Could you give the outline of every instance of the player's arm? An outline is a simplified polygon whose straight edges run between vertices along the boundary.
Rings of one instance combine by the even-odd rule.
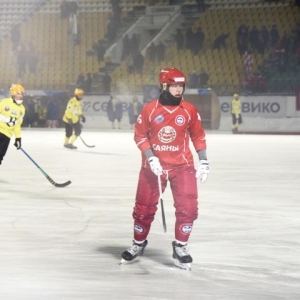
[[[78,116],[80,120],[81,118],[82,123],[85,123],[86,121],[86,119],[84,115],[83,114],[82,107],[80,104],[79,109],[79,115]]]
[[[144,109],[143,109],[138,117],[134,127],[134,140],[140,150],[144,153],[146,150],[151,149],[151,145],[148,137],[149,135],[149,128],[150,124],[149,119],[149,114],[147,109],[148,105],[145,105]]]
[[[12,133],[13,131],[13,129],[16,124],[17,118],[13,116],[12,117],[10,112],[14,109],[13,108],[11,105],[12,103],[9,101],[1,101],[0,104],[0,122],[2,122],[6,124],[6,126],[4,126],[4,131],[6,127],[8,129],[6,130]]]
[[[150,166],[151,169],[154,174],[158,176],[162,174],[162,167],[159,161],[158,157],[155,156],[152,150],[152,148],[148,137],[149,135],[149,130],[150,126],[148,106],[146,104],[142,110],[139,116],[135,125],[135,132],[134,139],[138,147],[146,157]]]
[[[6,106],[10,106],[8,102],[7,104],[7,101],[5,101],[1,100],[0,103],[0,121],[7,123],[7,115],[5,113],[5,108]],[[3,115],[2,113],[3,111]]]
[[[72,120],[73,114],[74,105],[73,104],[71,100],[70,100],[67,105],[65,112],[65,118],[68,120]]]
[[[200,114],[195,108],[193,111],[192,115],[192,119],[190,127],[190,133],[191,139],[197,152],[199,159],[198,166],[196,174],[196,178],[200,178],[201,183],[205,183],[208,177],[209,171],[210,170],[209,165],[209,161],[207,160],[206,149],[206,139],[204,129],[203,130]]]
[[[199,111],[195,108],[193,108],[191,112],[191,122],[189,128],[189,132],[191,140],[197,152],[200,150],[205,150],[206,148],[206,139],[205,132],[202,126],[201,117]]]
[[[15,141],[14,146],[19,150],[21,147],[21,126],[23,122],[23,120],[25,113],[25,109],[26,108],[22,109],[22,115],[18,120],[13,130],[14,130]]]

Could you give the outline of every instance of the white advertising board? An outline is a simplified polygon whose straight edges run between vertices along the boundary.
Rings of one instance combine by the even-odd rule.
[[[252,117],[275,118],[283,118],[287,116],[287,97],[281,96],[273,96],[275,97],[267,96],[261,96],[257,97],[253,96],[240,96],[241,104],[242,115],[246,117]],[[221,112],[222,117],[231,113],[231,102],[233,97],[219,97]]]

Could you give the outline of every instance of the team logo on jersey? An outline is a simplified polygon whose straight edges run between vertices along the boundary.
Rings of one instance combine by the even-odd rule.
[[[18,115],[18,112],[15,110],[14,110],[10,113],[13,115]]]
[[[134,227],[134,231],[139,234],[143,233],[144,229],[143,227],[139,225],[135,225]]]
[[[184,234],[190,234],[192,230],[192,225],[191,225],[185,224],[187,225],[183,225],[181,229]]]
[[[159,131],[158,136],[159,140],[164,143],[168,143],[172,142],[175,138],[176,136],[176,132],[174,128],[170,126],[165,126],[167,127],[164,127]]]
[[[185,120],[184,116],[180,115],[179,115],[175,118],[175,122],[178,126],[182,126],[185,122]]]
[[[155,117],[154,122],[154,123],[161,124],[164,120],[164,116],[160,114],[159,115]]]
[[[8,107],[7,105],[5,108],[5,111],[9,111],[10,109],[9,105]]]

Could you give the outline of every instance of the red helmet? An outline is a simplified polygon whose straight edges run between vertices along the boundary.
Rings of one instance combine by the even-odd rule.
[[[160,72],[159,77],[159,82],[161,85],[165,84],[169,85],[176,84],[186,84],[186,78],[184,74],[182,72],[175,68],[165,68]]]

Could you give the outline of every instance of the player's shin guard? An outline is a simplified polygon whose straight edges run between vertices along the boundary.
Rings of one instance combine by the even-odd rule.
[[[77,137],[74,133],[71,137],[70,142],[72,145],[74,143],[77,138]]]

